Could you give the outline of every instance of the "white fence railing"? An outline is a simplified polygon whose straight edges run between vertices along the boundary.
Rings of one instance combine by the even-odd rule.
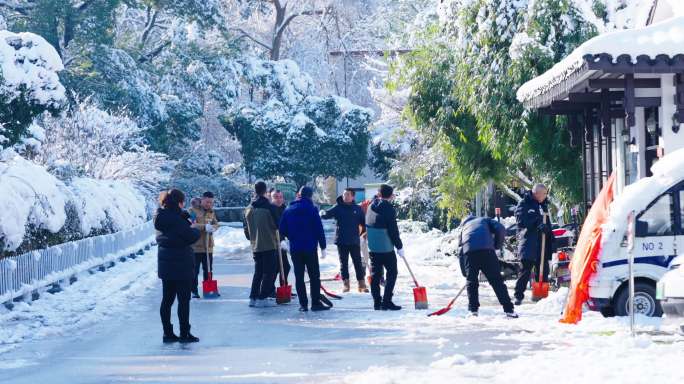
[[[110,234],[87,238],[25,253],[17,256],[10,257],[0,260],[0,303],[5,303],[19,297],[29,295],[41,288],[74,278],[77,274],[92,268],[109,264],[115,260],[134,255],[154,241],[154,230],[152,220],[126,230]]]

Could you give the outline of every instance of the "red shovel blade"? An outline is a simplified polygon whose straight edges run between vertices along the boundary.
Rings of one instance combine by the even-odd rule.
[[[280,285],[282,286],[276,288],[276,303],[279,304],[285,304],[291,302],[292,292],[292,287],[289,285]]]
[[[342,298],[342,297],[333,293],[329,291],[322,285],[321,284],[321,289],[324,293],[326,295],[331,298],[339,300],[343,299]]]
[[[544,298],[548,297],[549,289],[549,283],[547,282],[533,282],[532,285],[532,299],[536,301],[540,300]]]
[[[429,314],[428,313],[428,317],[435,316],[440,316],[448,312],[452,309],[453,305],[455,302],[457,298],[458,297],[455,297],[449,302],[447,306]]]
[[[424,287],[417,287],[413,289],[414,296],[415,308],[416,309],[422,310],[424,309],[428,309],[428,302],[426,288]]]
[[[203,288],[203,297],[206,298],[215,298],[219,296],[218,291],[218,285],[216,280],[212,280],[210,275],[209,280],[204,280],[202,284]]]

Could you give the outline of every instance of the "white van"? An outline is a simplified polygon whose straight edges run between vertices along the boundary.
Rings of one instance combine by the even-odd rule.
[[[626,236],[628,216],[632,209],[636,214],[634,254],[635,260],[635,312],[649,316],[662,316],[662,308],[656,297],[656,284],[668,269],[670,263],[684,246],[684,149],[680,149],[660,159],[652,168],[653,176],[641,179],[625,188],[610,205],[608,222],[602,227],[602,245],[596,272],[589,280],[589,309],[601,311],[605,316],[614,315],[623,316],[628,314],[628,256]]]
[[[680,255],[671,262],[669,269],[659,281],[657,287],[657,297],[661,302],[663,310],[667,317],[677,321],[684,319],[684,255]],[[684,331],[684,322],[680,326],[683,333]]]

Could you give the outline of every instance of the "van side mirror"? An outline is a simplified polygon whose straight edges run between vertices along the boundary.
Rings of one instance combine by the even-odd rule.
[[[635,226],[635,236],[640,237],[644,237],[647,235],[648,231],[648,225],[647,221],[637,220]]]

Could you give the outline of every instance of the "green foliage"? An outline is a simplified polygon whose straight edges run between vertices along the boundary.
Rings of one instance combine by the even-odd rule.
[[[506,184],[514,180],[517,169],[535,179],[548,182],[558,197],[565,203],[580,201],[581,193],[580,148],[571,148],[564,120],[556,120],[526,111],[516,98],[516,90],[526,81],[542,73],[595,33],[594,29],[582,20],[569,0],[542,0],[530,3],[507,0],[480,0],[466,2],[452,1],[452,13],[441,22],[429,28],[423,37],[425,44],[407,56],[400,66],[396,66],[390,88],[411,87],[411,93],[405,113],[410,123],[424,136],[430,136],[435,144],[441,145],[447,163],[436,185],[442,196],[441,205],[449,208],[452,213],[462,213],[475,193],[489,181]]]

